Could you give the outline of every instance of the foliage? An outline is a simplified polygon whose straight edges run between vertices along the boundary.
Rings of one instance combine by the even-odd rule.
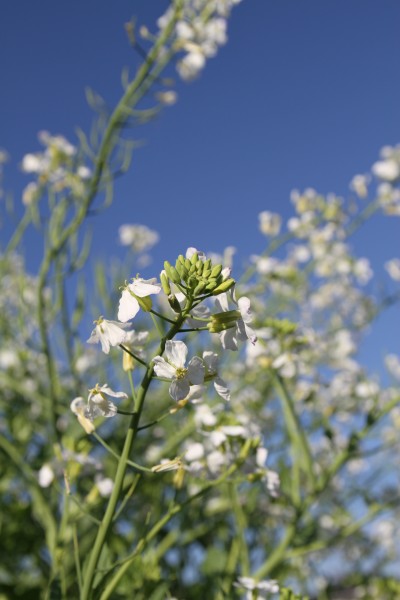
[[[1,499],[0,598],[162,599],[167,598],[336,598],[345,597],[392,599],[399,594],[397,524],[399,520],[398,455],[400,357],[391,354],[384,358],[388,376],[366,370],[359,357],[366,336],[381,312],[399,300],[400,261],[395,258],[385,266],[392,280],[376,286],[368,259],[353,255],[351,236],[376,214],[399,216],[400,149],[386,148],[370,174],[353,178],[350,200],[309,191],[293,193],[294,216],[283,226],[279,215],[261,212],[259,225],[268,242],[262,255],[252,256],[240,274],[230,263],[228,251],[219,256],[191,248],[161,264],[148,280],[129,277],[144,264],[158,235],[147,227],[124,225],[119,235],[130,251],[129,259],[108,269],[92,259],[86,220],[95,210],[112,210],[113,180],[128,169],[134,144],[127,136],[132,125],[142,124],[177,98],[163,79],[163,70],[174,61],[182,78],[194,78],[226,39],[226,18],[234,1],[176,1],[160,19],[155,36],[142,27],[143,47],[132,24],[128,27],[131,43],[144,59],[132,82],[124,75],[124,93],[113,112],[93,91],[87,96],[97,115],[89,136],[80,131],[78,147],[42,131],[43,152],[24,156],[23,170],[34,177],[23,193],[25,212],[1,257],[0,306],[1,453],[2,457]],[[43,258],[36,274],[26,272],[22,243],[28,230],[44,240]],[[154,98],[152,109],[140,103]],[[94,317],[93,333],[85,344]]]

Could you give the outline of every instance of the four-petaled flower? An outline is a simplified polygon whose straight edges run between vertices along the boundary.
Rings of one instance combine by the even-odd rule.
[[[222,345],[224,349],[228,349],[236,351],[238,348],[238,340],[245,341],[243,340],[249,339],[253,345],[257,341],[257,337],[254,331],[248,324],[252,321],[252,317],[250,309],[250,299],[244,296],[237,301],[236,301],[233,292],[231,295],[232,301],[236,304],[241,315],[241,317],[237,319],[235,327],[230,328],[224,331],[219,334]],[[230,311],[229,309],[227,293],[222,293],[216,299],[216,305],[219,311],[224,312]]]
[[[101,317],[96,322],[95,320],[96,326],[92,332],[90,337],[87,341],[87,343],[101,343],[102,351],[108,355],[111,346],[117,346],[125,341],[127,334],[126,330],[127,325],[113,321],[107,320]]]
[[[214,388],[219,396],[228,401],[230,400],[230,391],[226,383],[218,374],[218,366],[219,358],[217,354],[211,351],[204,351],[203,354],[203,359],[206,369],[206,379],[212,379],[214,384]]]
[[[124,398],[128,398],[127,394],[123,392],[116,392],[109,388],[107,384],[100,386],[97,383],[96,386],[89,390],[88,403],[87,409],[84,416],[93,421],[94,418],[99,416],[108,417],[114,417],[117,413],[117,406],[107,397]]]
[[[195,356],[190,360],[187,367],[185,366],[188,350],[187,346],[181,341],[167,341],[165,349],[165,358],[161,356],[157,356],[153,359],[154,365],[154,370],[157,376],[171,380],[169,391],[170,395],[174,400],[179,401],[184,399],[188,396],[191,385],[198,385],[204,382],[205,368],[202,358]]]
[[[151,306],[151,300],[147,298],[149,296],[153,294],[158,294],[161,290],[161,286],[157,282],[156,278],[154,278],[147,280],[140,278],[136,278],[123,289],[121,298],[119,303],[118,318],[120,321],[124,323],[135,317],[141,307],[150,310]]]

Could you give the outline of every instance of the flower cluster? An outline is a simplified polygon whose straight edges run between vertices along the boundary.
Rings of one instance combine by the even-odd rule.
[[[78,154],[78,149],[69,142],[62,135],[52,136],[47,131],[39,132],[39,141],[46,147],[43,152],[25,154],[21,164],[22,171],[27,174],[35,175],[37,179],[26,186],[23,192],[22,199],[24,204],[29,205],[40,197],[43,188],[47,186],[55,193],[65,190],[72,192],[76,196],[81,197],[85,190],[87,182],[91,175],[89,168],[83,163],[81,158]]]

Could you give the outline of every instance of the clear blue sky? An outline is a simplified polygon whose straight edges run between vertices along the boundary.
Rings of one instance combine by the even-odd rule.
[[[143,223],[159,231],[161,240],[154,253],[157,260],[170,259],[190,245],[217,252],[230,244],[239,248],[242,257],[262,250],[264,240],[257,230],[257,214],[264,209],[290,215],[289,190],[311,186],[322,192],[347,193],[351,176],[366,171],[375,160],[382,145],[400,142],[400,34],[400,1],[396,0],[245,0],[234,10],[229,25],[229,42],[208,65],[199,79],[189,85],[178,82],[179,103],[165,111],[157,121],[136,131],[136,137],[147,142],[134,156],[132,172],[117,183],[114,206],[97,221],[95,253],[104,256],[118,250],[117,227],[126,222]],[[17,170],[24,152],[40,150],[36,135],[40,128],[64,135],[73,142],[75,125],[87,131],[92,118],[83,93],[87,84],[113,105],[121,93],[120,76],[123,66],[137,64],[137,58],[128,45],[122,24],[134,15],[151,28],[168,3],[163,0],[119,0],[115,2],[93,0],[62,2],[51,0],[7,2],[3,2],[0,35],[1,92],[0,97],[0,145],[10,153],[12,162],[7,168],[6,187],[15,189],[17,196],[29,179]],[[399,253],[398,219],[382,219],[359,237],[360,251],[382,261]]]

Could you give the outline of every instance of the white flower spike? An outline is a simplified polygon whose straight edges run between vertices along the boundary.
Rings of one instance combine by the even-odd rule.
[[[167,341],[165,351],[166,358],[159,356],[154,357],[154,370],[157,376],[171,380],[169,391],[171,397],[177,402],[186,398],[189,394],[191,385],[198,385],[202,384],[204,380],[205,369],[202,358],[196,356],[191,359],[186,368],[185,366],[188,349],[186,345],[181,341]]]

